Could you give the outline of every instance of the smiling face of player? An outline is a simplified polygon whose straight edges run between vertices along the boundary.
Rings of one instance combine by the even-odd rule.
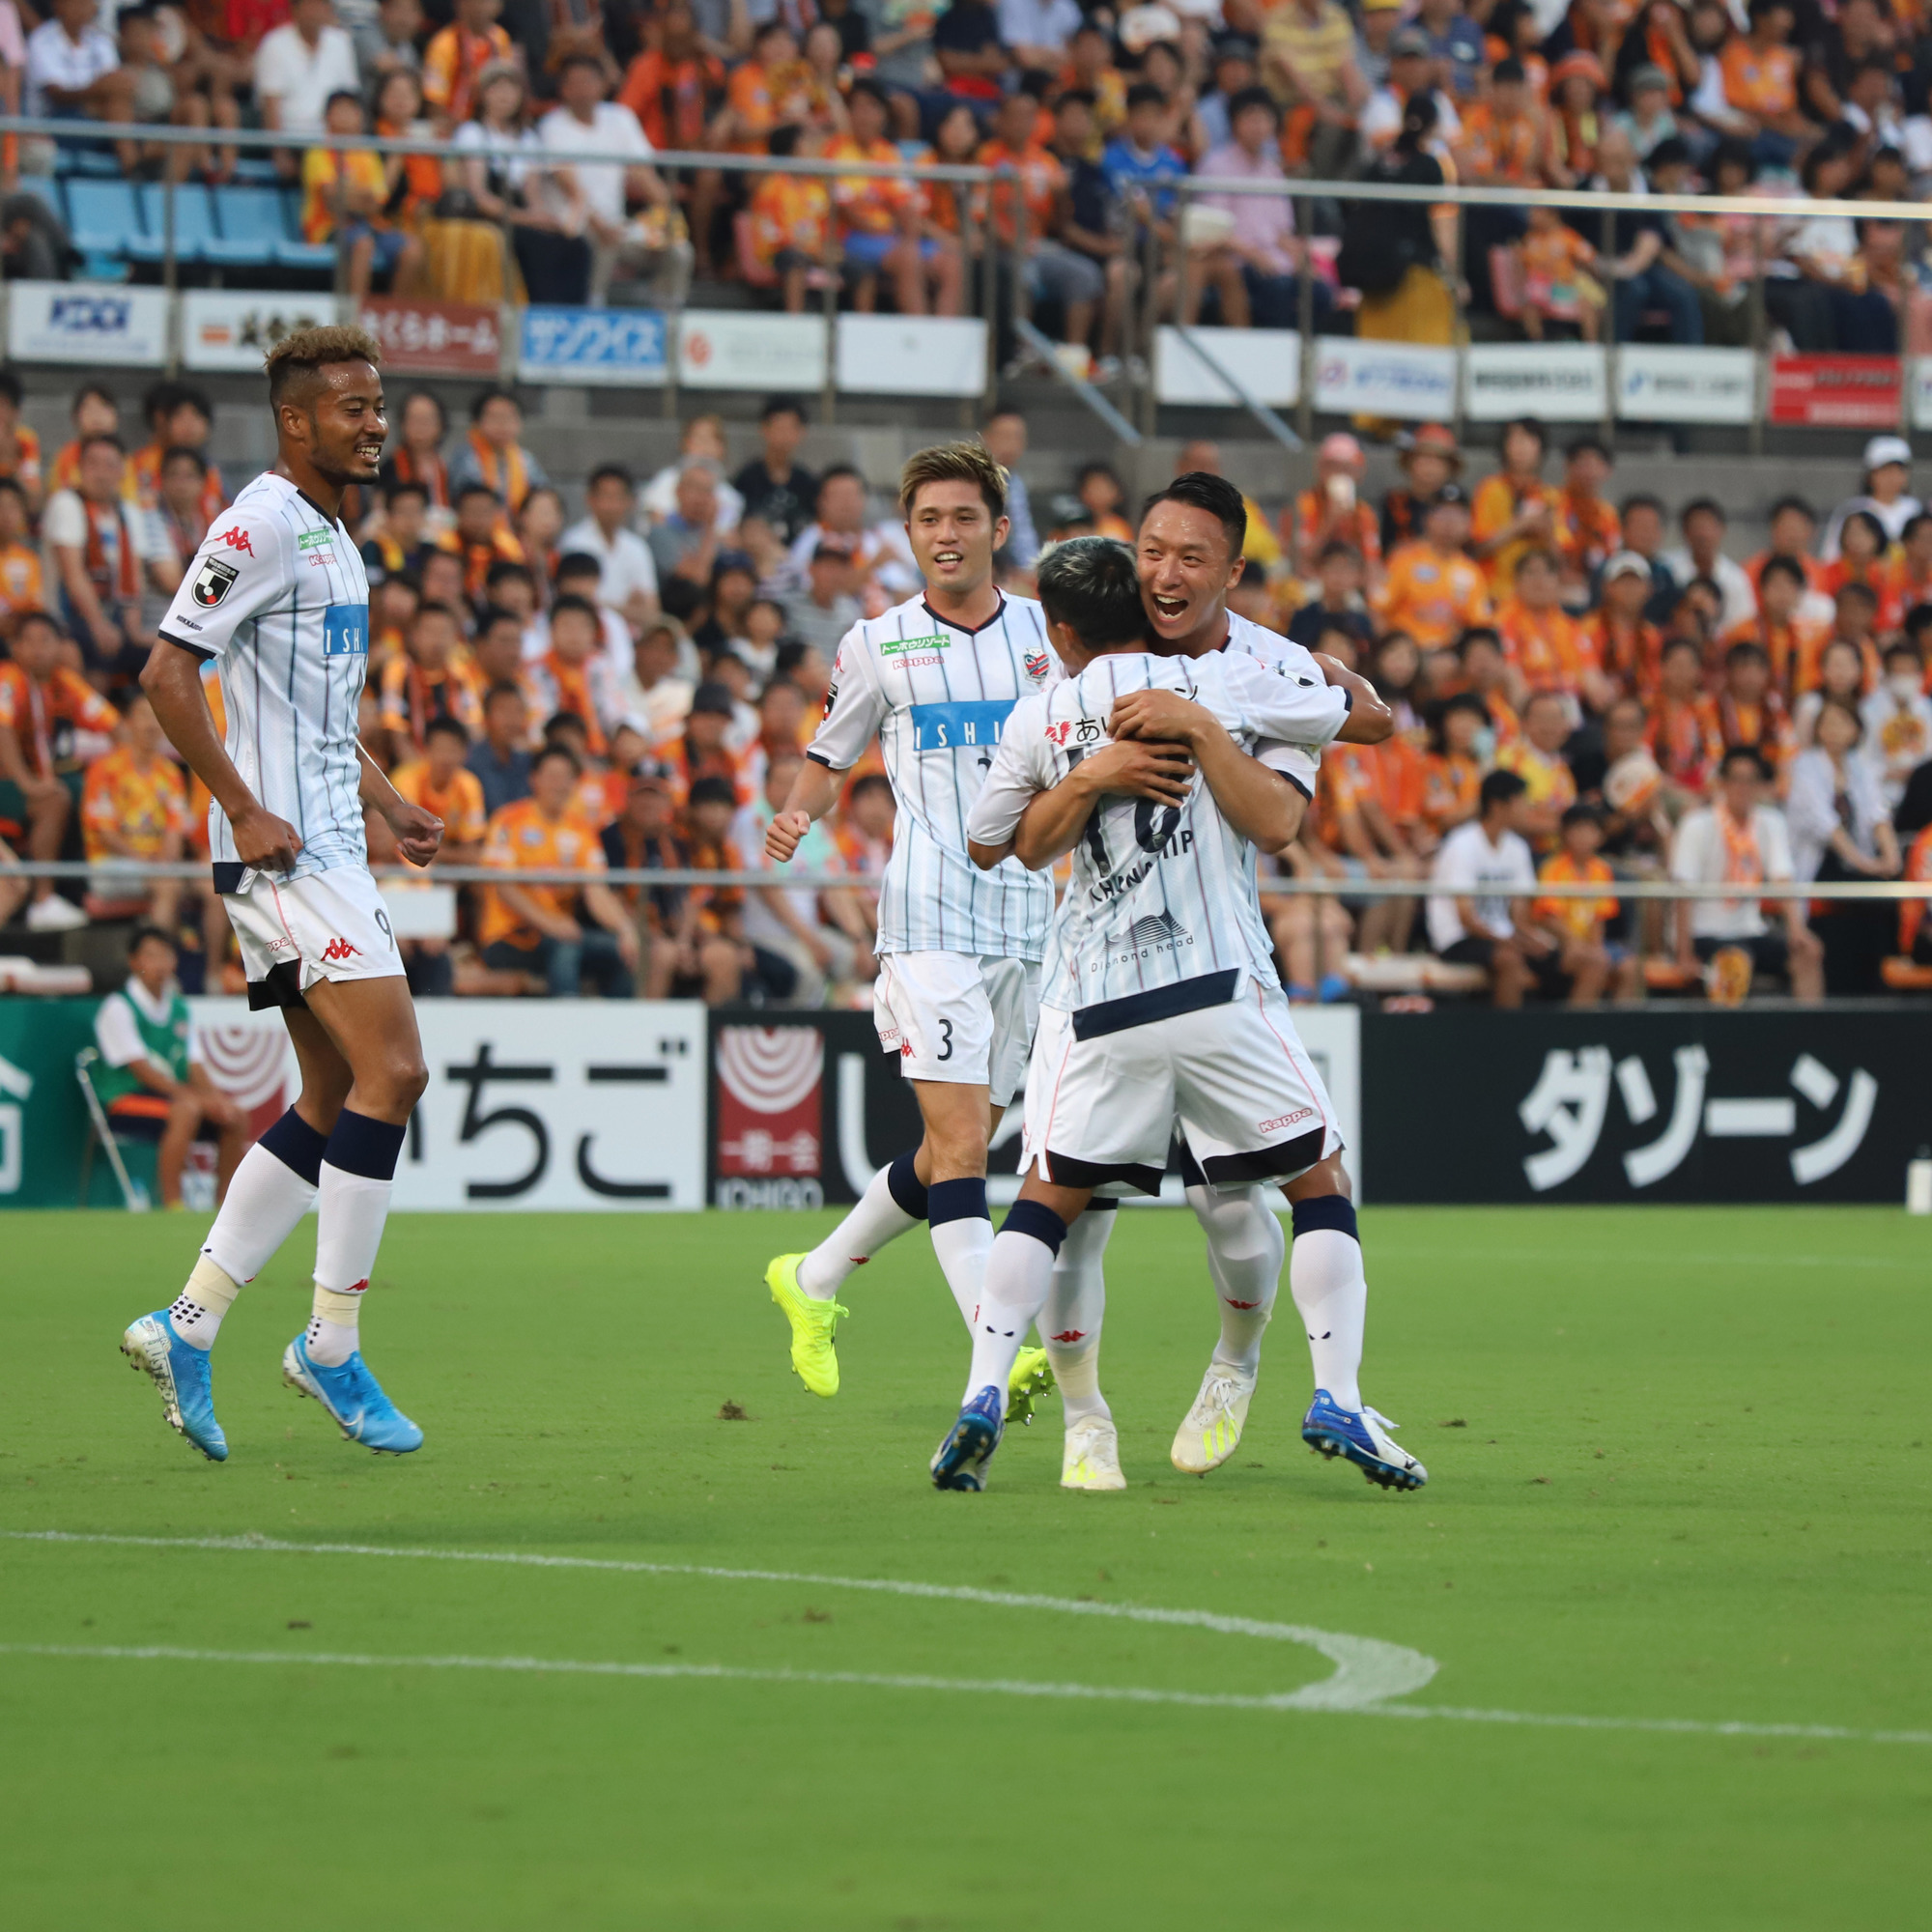
[[[323,364],[298,393],[284,400],[279,410],[283,452],[298,483],[304,482],[303,469],[336,496],[351,485],[376,482],[388,429],[381,374],[370,362],[352,360]]]
[[[994,519],[978,484],[962,479],[945,479],[922,485],[914,498],[907,522],[908,537],[918,565],[933,599],[956,614],[966,616],[965,608],[991,588],[994,553],[1006,540],[1009,526],[1007,518]]]
[[[1137,559],[1143,598],[1157,641],[1155,646],[1167,655],[1197,655],[1219,647],[1227,636],[1227,597],[1243,574],[1245,559],[1233,551],[1227,528],[1213,513],[1192,504],[1167,499],[1154,504],[1142,523],[1137,543]]]

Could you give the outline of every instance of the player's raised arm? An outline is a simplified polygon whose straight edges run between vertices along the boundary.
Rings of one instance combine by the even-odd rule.
[[[1339,661],[1323,653],[1311,653],[1331,687],[1339,687],[1349,694],[1351,701],[1347,719],[1335,735],[1338,742],[1372,744],[1384,742],[1394,731],[1394,715],[1368,680],[1341,665]]]
[[[214,724],[202,684],[200,656],[163,636],[156,641],[140,675],[140,684],[171,744],[202,781],[230,822],[238,858],[244,867],[284,870],[292,867],[304,842],[292,824],[267,810],[251,792],[228,755]]]

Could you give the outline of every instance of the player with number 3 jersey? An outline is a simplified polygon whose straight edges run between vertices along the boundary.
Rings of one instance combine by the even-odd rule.
[[[374,1450],[405,1454],[421,1444],[422,1431],[395,1407],[361,1361],[358,1308],[374,1268],[407,1122],[426,1082],[415,1019],[389,919],[368,867],[364,807],[385,818],[406,860],[427,865],[441,838],[441,820],[402,799],[357,743],[357,710],[369,660],[368,583],[361,557],[339,514],[346,489],[375,482],[387,429],[378,347],[362,329],[327,326],[296,331],[271,350],[265,363],[279,449],[276,468],[246,487],[204,540],[166,616],[141,682],[174,746],[209,789],[213,876],[240,943],[251,1009],[280,1008],[301,1069],[301,1096],[244,1156],[182,1295],[126,1330],[123,1352],[159,1387],[167,1421],[213,1462],[229,1453],[213,1406],[210,1352],[225,1311],[313,1207],[319,1211],[312,1321],[283,1351],[284,1381],[324,1406],[346,1436]],[[227,730],[217,735],[200,677],[209,659],[217,666]]]

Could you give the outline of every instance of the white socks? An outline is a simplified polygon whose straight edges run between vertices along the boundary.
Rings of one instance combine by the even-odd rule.
[[[1291,1293],[1307,1332],[1316,1387],[1325,1389],[1339,1406],[1353,1411],[1362,1408],[1358,1380],[1364,1342],[1367,1290],[1362,1252],[1356,1234],[1352,1206],[1342,1196],[1328,1196],[1294,1204],[1295,1230],[1289,1272]]]
[[[985,1264],[983,1292],[973,1328],[973,1355],[964,1401],[970,1401],[988,1385],[1006,1392],[1012,1366],[1030,1324],[1044,1307],[1051,1291],[1055,1259],[1067,1229],[1057,1213],[1039,1203],[1022,1199],[1011,1208]]]
[[[394,1171],[406,1130],[404,1124],[385,1122],[344,1109],[331,1134],[322,1165],[318,1200],[319,1220],[313,1314],[305,1345],[311,1359],[321,1366],[340,1366],[358,1346],[355,1312],[373,1271],[392,1195]]]
[[[1037,1320],[1063,1401],[1064,1423],[1067,1428],[1089,1415],[1111,1420],[1111,1411],[1098,1387],[1098,1355],[1105,1302],[1102,1257],[1119,1217],[1113,1201],[1093,1201],[1067,1232],[1053,1269],[1047,1301]]]
[[[223,1317],[239,1294],[241,1286],[204,1253],[199,1259],[186,1286],[168,1310],[171,1325],[184,1341],[204,1351],[212,1348]]]
[[[1278,1217],[1267,1208],[1260,1185],[1221,1191],[1204,1185],[1187,1187],[1186,1194],[1207,1237],[1210,1272],[1217,1292],[1221,1320],[1221,1334],[1213,1358],[1250,1378],[1258,1373],[1261,1343],[1277,1295],[1286,1241]]]
[[[913,1169],[913,1154],[907,1151],[874,1176],[859,1203],[852,1208],[829,1237],[801,1261],[798,1271],[799,1288],[810,1298],[830,1301],[853,1270],[927,1216],[927,1190],[919,1182]]]

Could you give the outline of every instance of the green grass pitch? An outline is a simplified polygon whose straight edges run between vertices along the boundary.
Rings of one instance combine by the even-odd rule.
[[[1299,1444],[1307,1357],[1285,1289],[1246,1441],[1213,1478],[1180,1477],[1165,1451],[1208,1358],[1214,1320],[1191,1216],[1124,1213],[1113,1246],[1105,1363],[1130,1490],[1109,1497],[1060,1492],[1058,1401],[1003,1447],[985,1495],[936,1495],[923,1472],[964,1379],[965,1343],[923,1234],[906,1238],[851,1281],[838,1400],[815,1403],[790,1375],[762,1264],[831,1223],[827,1216],[397,1217],[364,1316],[371,1362],[429,1438],[410,1460],[373,1459],[278,1384],[278,1353],[306,1312],[307,1232],[244,1294],[220,1336],[214,1385],[233,1458],[209,1466],[161,1426],[157,1401],[115,1352],[124,1321],[172,1297],[200,1225],[178,1217],[6,1216],[8,1417],[0,1489],[0,1900],[9,1931],[420,1928],[1154,1928],[1318,1922],[1425,1928],[1752,1928],[1922,1923],[1932,1849],[1927,1227],[1881,1209],[1369,1210],[1363,1216],[1372,1289],[1367,1390],[1433,1472],[1421,1495],[1389,1496]],[[1247,1634],[844,1587],[869,1577],[1212,1612],[1384,1639],[1440,1665],[1404,1706],[1630,1720],[1833,1727],[1852,1736],[1581,1727],[1009,1693],[1000,1682],[1266,1696],[1322,1680],[1332,1666],[1312,1648]],[[315,1662],[338,1657],[522,1659],[946,1679],[971,1690]],[[252,1533],[265,1539],[787,1573],[794,1580],[185,1547]],[[223,1653],[228,1661],[156,1662],[20,1649],[150,1646]],[[33,1540],[46,1530],[164,1540],[160,1546]]]

